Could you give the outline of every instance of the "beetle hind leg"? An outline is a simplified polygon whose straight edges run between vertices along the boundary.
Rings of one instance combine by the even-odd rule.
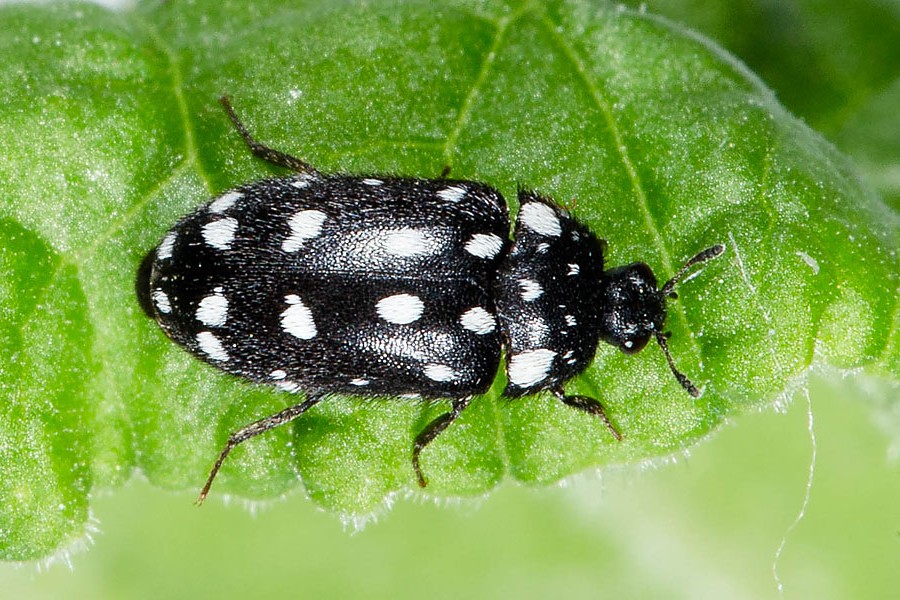
[[[247,440],[281,425],[285,424],[297,418],[321,400],[323,396],[320,394],[309,396],[307,400],[299,404],[287,408],[275,414],[250,424],[243,428],[232,433],[214,465],[202,490],[196,502],[197,506],[202,504],[209,492],[211,486],[225,460],[233,448]]]
[[[472,396],[467,396],[460,399],[454,400],[451,411],[440,416],[432,421],[416,436],[413,447],[412,463],[417,479],[418,485],[423,488],[427,487],[427,482],[420,468],[419,459],[420,452],[452,423],[459,417],[462,412],[470,403]]]
[[[599,417],[610,431],[617,441],[621,441],[623,437],[621,433],[612,422],[607,415],[603,406],[598,400],[586,396],[576,395],[566,395],[562,389],[552,390],[556,397],[565,404],[571,407],[595,416]]]

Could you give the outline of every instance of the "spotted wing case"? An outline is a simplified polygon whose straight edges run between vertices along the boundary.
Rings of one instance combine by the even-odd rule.
[[[180,221],[151,255],[149,294],[152,314],[170,337],[197,356],[232,374],[292,391],[385,394],[415,393],[435,397],[458,397],[487,390],[498,368],[501,341],[492,291],[493,275],[507,250],[509,223],[505,203],[497,191],[486,185],[463,181],[349,177],[340,175],[302,174],[292,177],[255,182],[226,193]]]

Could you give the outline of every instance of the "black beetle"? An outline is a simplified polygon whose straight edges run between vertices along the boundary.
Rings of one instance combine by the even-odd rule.
[[[605,243],[553,201],[525,189],[517,193],[520,206],[512,242],[506,201],[496,189],[477,181],[324,174],[305,162],[255,141],[223,96],[223,108],[255,156],[295,171],[295,175],[258,181],[229,190],[179,221],[142,262],[135,287],[142,307],[172,339],[198,357],[233,375],[306,395],[306,400],[232,433],[198,499],[202,502],[228,452],[243,441],[296,418],[331,393],[452,400],[452,410],[429,423],[413,442],[412,463],[420,487],[427,485],[419,465],[420,451],[455,420],[475,396],[488,390],[506,351],[507,396],[515,397],[548,390],[566,404],[601,418],[616,439],[622,438],[597,399],[564,393],[564,383],[590,365],[600,339],[633,354],[655,337],[679,383],[695,398],[700,392],[674,365],[663,330],[667,300],[680,278],[692,267],[725,251],[717,244],[693,256],[661,289],[646,263],[604,269]]]

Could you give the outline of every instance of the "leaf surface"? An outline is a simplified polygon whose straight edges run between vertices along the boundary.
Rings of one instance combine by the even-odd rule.
[[[0,312],[2,320],[0,463],[0,557],[20,560],[42,556],[83,536],[91,492],[123,484],[136,470],[164,489],[198,489],[230,432],[297,401],[297,397],[235,381],[179,351],[139,309],[133,288],[136,266],[179,217],[231,186],[278,172],[250,156],[215,101],[226,92],[257,138],[328,171],[436,176],[449,164],[455,177],[487,181],[512,200],[519,183],[557,198],[609,242],[608,265],[646,261],[663,281],[694,253],[717,242],[727,245],[727,253],[681,287],[669,310],[670,346],[680,368],[705,390],[699,400],[690,398],[672,377],[658,348],[631,357],[602,345],[592,366],[568,388],[600,399],[626,439],[616,444],[601,423],[544,395],[509,402],[499,396],[503,377],[421,456],[432,497],[483,495],[506,477],[539,485],[606,465],[639,462],[680,451],[709,435],[725,418],[773,401],[816,364],[866,371],[898,379],[898,216],[865,187],[842,154],[782,108],[752,72],[713,44],[680,27],[643,13],[594,3],[380,2],[336,6],[325,2],[201,2],[146,3],[125,14],[79,4],[0,8],[0,108]],[[240,446],[226,463],[212,493],[271,499],[303,483],[313,502],[350,518],[362,518],[397,493],[417,489],[409,458],[413,437],[446,407],[393,399],[330,398],[296,421]]]

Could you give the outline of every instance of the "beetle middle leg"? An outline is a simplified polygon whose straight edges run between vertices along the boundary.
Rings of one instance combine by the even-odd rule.
[[[608,417],[601,403],[597,400],[586,396],[576,395],[566,395],[562,389],[558,389],[553,391],[557,398],[565,404],[576,409],[598,417],[603,421],[612,434],[618,441],[622,441],[622,435]]]
[[[428,424],[416,437],[414,442],[412,460],[413,467],[417,478],[418,485],[423,488],[428,484],[420,468],[419,461],[419,456],[421,451],[453,422],[458,418],[461,413],[470,403],[472,396],[467,396],[462,398],[454,400],[451,411],[438,417]]]

